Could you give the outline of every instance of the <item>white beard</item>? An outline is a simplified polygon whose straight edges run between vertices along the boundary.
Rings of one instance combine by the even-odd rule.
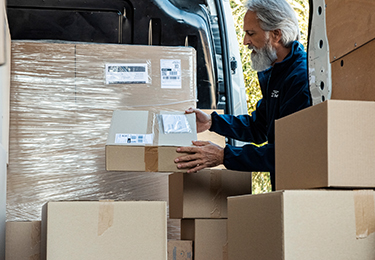
[[[262,71],[267,69],[277,60],[277,56],[275,48],[271,45],[268,37],[267,36],[267,41],[265,45],[265,46],[260,49],[258,49],[254,47],[249,47],[249,49],[254,50],[251,54],[251,60],[252,62],[251,67],[256,71]]]

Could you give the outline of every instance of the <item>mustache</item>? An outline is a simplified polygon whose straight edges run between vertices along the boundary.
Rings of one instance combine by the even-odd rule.
[[[253,51],[254,49],[255,52],[259,52],[261,50],[253,46],[247,45],[249,46],[247,46],[249,50]]]

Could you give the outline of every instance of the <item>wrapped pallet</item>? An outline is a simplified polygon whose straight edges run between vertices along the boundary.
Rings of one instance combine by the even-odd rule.
[[[51,200],[98,200],[103,199],[126,200],[168,200],[168,173],[132,172],[107,172],[105,168],[105,145],[113,111],[118,110],[182,111],[196,104],[196,66],[195,49],[188,47],[140,46],[112,44],[89,44],[66,42],[12,41],[11,95],[10,106],[10,147],[8,177],[7,221],[41,220],[41,206]],[[179,227],[177,222],[169,220],[168,238],[178,237]]]

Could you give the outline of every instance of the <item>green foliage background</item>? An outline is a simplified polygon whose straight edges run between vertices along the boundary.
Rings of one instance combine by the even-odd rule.
[[[244,33],[242,29],[243,25],[243,18],[246,11],[243,5],[246,0],[230,0],[230,3],[234,20],[237,37],[239,44],[245,83],[248,107],[248,112],[251,113],[255,109],[257,101],[262,97],[256,72],[251,69],[250,52],[247,47],[243,45],[243,41]],[[287,0],[294,9],[299,19],[299,25],[301,32],[301,43],[307,48],[307,43],[308,19],[309,15],[309,0]],[[271,191],[271,187],[269,173],[257,172],[253,172],[253,193],[262,193]]]

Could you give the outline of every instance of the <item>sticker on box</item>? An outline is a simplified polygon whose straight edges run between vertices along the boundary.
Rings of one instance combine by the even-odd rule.
[[[181,60],[160,59],[161,75],[161,88],[180,89],[182,88],[181,81]]]
[[[115,143],[118,144],[153,144],[153,134],[131,134],[117,133],[115,136]]]
[[[192,131],[190,127],[189,123],[185,115],[164,114],[163,114],[162,116],[162,120],[163,128],[165,134],[178,133],[191,133]]]
[[[106,79],[106,84],[144,84],[149,83],[148,68],[146,63],[127,63],[123,64],[106,64],[106,71],[105,75]]]

